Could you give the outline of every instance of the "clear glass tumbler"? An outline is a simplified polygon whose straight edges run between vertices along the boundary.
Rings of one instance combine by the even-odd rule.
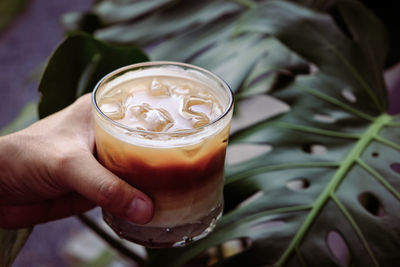
[[[97,157],[101,164],[133,186],[148,194],[154,202],[154,215],[151,221],[144,225],[131,223],[103,210],[103,219],[120,237],[148,247],[171,247],[182,246],[204,237],[212,231],[223,210],[223,177],[225,156],[233,107],[233,95],[229,87],[221,78],[206,70],[196,66],[175,62],[148,62],[123,67],[105,76],[96,86],[92,95],[94,110],[94,117]],[[167,85],[175,90],[185,90],[184,85],[186,81],[191,81],[211,91],[223,109],[221,115],[211,121],[196,128],[165,132],[134,128],[121,122],[117,122],[113,116],[108,115],[97,105],[103,98],[108,97],[113,90],[119,95],[122,112],[128,108],[123,106],[127,97],[126,92],[130,87],[143,86],[135,81],[150,79],[154,77],[170,78],[178,84]]]

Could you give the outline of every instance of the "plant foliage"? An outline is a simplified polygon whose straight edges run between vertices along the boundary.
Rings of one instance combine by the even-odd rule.
[[[386,32],[380,21],[358,1],[346,0],[326,1],[322,6],[320,1],[301,1],[302,5],[281,0],[191,1],[117,1],[97,1],[92,13],[74,17],[83,23],[85,16],[95,17],[98,24],[92,31],[95,37],[109,43],[141,46],[147,50],[152,60],[172,60],[189,62],[210,69],[228,81],[236,95],[237,104],[269,94],[290,106],[289,111],[238,129],[231,134],[230,147],[252,144],[256,146],[271,145],[272,150],[240,163],[227,166],[225,192],[226,211],[214,232],[205,238],[184,248],[175,249],[151,250],[146,266],[181,266],[207,250],[231,240],[241,240],[247,245],[244,251],[218,261],[217,266],[393,266],[399,265],[400,231],[398,224],[400,213],[400,144],[399,118],[386,113],[388,102],[382,74],[388,47]],[[52,58],[42,80],[43,101],[40,107],[42,114],[49,114],[68,104],[81,92],[90,90],[100,76],[91,75],[93,66],[97,66],[96,52],[79,49],[88,46],[104,52],[104,58],[114,50],[111,45],[100,42],[85,35],[77,37],[76,44],[61,45]],[[237,105],[236,115],[246,113],[246,106]],[[81,24],[69,19],[67,26],[76,29]],[[59,71],[58,67],[75,70],[70,72]],[[64,56],[58,56],[64,48],[68,51]],[[84,52],[72,54],[77,49]]]
[[[60,110],[73,102],[76,98],[85,93],[91,92],[96,84],[103,76],[119,67],[148,60],[147,56],[138,48],[130,46],[112,46],[95,39],[90,35],[79,33],[75,33],[69,35],[59,46],[50,58],[40,82],[39,89],[42,95],[39,107],[39,115],[41,118]]]

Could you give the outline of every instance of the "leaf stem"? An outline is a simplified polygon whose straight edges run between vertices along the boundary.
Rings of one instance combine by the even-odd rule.
[[[225,186],[232,183],[244,178],[247,178],[255,175],[261,173],[280,170],[282,169],[299,168],[311,168],[334,167],[338,167],[340,163],[334,162],[305,162],[303,163],[292,163],[275,165],[259,167],[260,168],[254,168],[245,172],[241,172],[231,176],[228,176],[226,179]]]
[[[396,127],[400,127],[400,122],[396,121],[390,121],[390,123],[389,121],[387,125],[389,126]]]
[[[375,137],[375,141],[376,139],[377,141],[390,147],[397,150],[400,150],[400,145],[393,142],[389,140],[378,135],[376,135]]]
[[[333,192],[330,196],[349,222],[355,231],[357,235],[360,239],[368,254],[373,262],[375,266],[379,266],[379,264],[374,254],[369,246],[367,241],[366,241],[365,237],[355,221],[351,215],[346,208],[336,196]]]
[[[265,216],[284,213],[300,211],[304,210],[308,210],[312,208],[312,205],[299,205],[295,206],[283,207],[265,211],[249,216],[244,216],[240,219],[238,221],[235,217],[236,213],[229,213],[223,217],[223,219],[219,224],[227,223],[231,224],[234,223],[238,223],[242,224],[249,221],[255,220],[261,217],[265,217]],[[248,208],[244,207],[243,209],[245,210]]]
[[[287,261],[289,257],[296,248],[298,246],[316,218],[319,214],[331,196],[336,190],[349,170],[360,157],[362,153],[379,132],[392,118],[388,114],[383,114],[376,118],[374,122],[364,133],[354,147],[343,161],[335,174],[322,193],[318,197],[316,201],[314,202],[313,207],[310,212],[286,250],[276,264],[278,266],[282,266]]]
[[[302,267],[307,267],[307,264],[305,262],[301,252],[297,246],[295,249],[295,250],[297,257]]]
[[[292,129],[305,132],[321,135],[333,137],[345,138],[354,139],[359,139],[361,135],[352,133],[346,133],[335,131],[326,130],[318,128],[300,125],[284,122],[280,122],[276,123],[272,123],[273,127],[275,125],[279,127],[284,128]]]
[[[83,214],[81,214],[77,216],[80,220],[82,222],[90,228],[100,237],[107,243],[112,247],[125,256],[133,260],[140,266],[144,265],[145,261],[142,257],[138,255],[129,249],[120,242],[115,239],[105,232],[103,229],[87,216]]]

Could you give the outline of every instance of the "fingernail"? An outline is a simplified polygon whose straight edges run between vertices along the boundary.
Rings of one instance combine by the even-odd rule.
[[[126,217],[127,215],[128,219],[135,223],[141,224],[145,224],[146,223],[151,219],[152,211],[151,205],[148,202],[143,199],[138,197],[133,200],[129,206],[126,212]]]

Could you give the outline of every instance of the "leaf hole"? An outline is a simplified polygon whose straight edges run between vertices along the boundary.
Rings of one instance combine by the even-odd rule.
[[[250,238],[246,237],[242,237],[244,238],[239,238],[227,241],[219,246],[215,246],[210,248],[205,252],[208,256],[208,260],[206,266],[210,266],[215,264],[219,262],[222,258],[227,258],[233,256],[242,252],[246,250],[251,247],[252,243]]]
[[[380,202],[378,198],[377,198],[372,194],[367,192],[359,195],[358,199],[361,205],[370,213],[375,216],[381,217],[384,216],[384,211],[383,207]]]
[[[377,152],[373,152],[371,153],[372,157],[376,157],[374,158],[379,157],[379,153]]]
[[[312,63],[310,63],[309,66],[309,70],[310,74],[315,74],[319,72],[319,67],[316,65]]]
[[[354,94],[350,89],[346,88],[342,90],[342,95],[345,99],[351,103],[355,103],[357,100],[356,96]]]
[[[248,205],[253,202],[260,198],[264,195],[264,192],[260,190],[251,195],[243,201],[238,205],[238,208],[241,207]]]
[[[334,256],[338,261],[341,267],[342,266],[349,266],[351,262],[351,257],[349,249],[345,241],[341,235],[338,232],[334,231],[330,231],[327,236],[327,240],[326,241],[329,249]]]
[[[399,175],[400,173],[400,163],[392,163],[390,166],[392,170],[398,173]]]
[[[309,180],[305,178],[298,178],[294,179],[290,180],[292,181],[287,182],[286,186],[290,189],[295,191],[304,190],[308,188],[311,184]]]
[[[222,253],[224,257],[225,258],[230,257],[237,254],[242,252],[247,249],[251,246],[251,240],[248,238],[239,238],[241,239],[236,239],[228,241],[223,244],[222,245]]]
[[[303,152],[310,154],[322,155],[323,154],[327,153],[327,147],[321,144],[311,143],[304,143],[301,148]]]
[[[313,118],[316,121],[324,123],[333,123],[337,120],[336,119],[329,115],[323,114],[315,114]]]

